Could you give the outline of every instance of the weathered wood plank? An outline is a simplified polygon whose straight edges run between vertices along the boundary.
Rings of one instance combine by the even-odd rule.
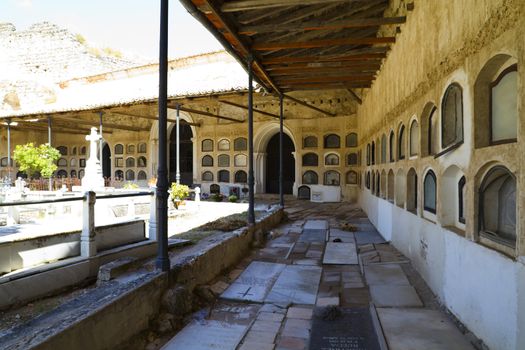
[[[332,62],[355,61],[361,61],[369,59],[381,59],[386,57],[386,52],[381,52],[377,53],[373,52],[371,53],[364,53],[341,55],[312,56],[288,56],[272,58],[264,59],[263,62],[264,66],[270,65],[274,65],[286,63],[301,63],[324,62]]]
[[[300,23],[298,24],[278,25],[272,24],[261,25],[243,26],[239,29],[239,34],[250,35],[265,33],[286,31],[284,32],[296,31],[300,32],[305,31],[324,30],[348,28],[354,28],[373,27],[382,25],[397,24],[405,23],[406,17],[369,18],[363,18],[344,20],[331,22],[324,20],[318,20]]]
[[[221,6],[220,10],[223,12],[236,12],[241,11],[256,10],[275,7],[298,6],[313,5],[339,2],[357,1],[361,0],[238,0],[226,2]]]
[[[281,42],[273,43],[257,42],[252,45],[252,49],[259,51],[278,50],[300,48],[313,48],[333,46],[352,45],[363,45],[384,44],[395,43],[395,37],[371,37],[367,38],[355,38],[333,39],[315,40],[304,42]]]
[[[292,79],[287,77],[283,78],[279,78],[277,81],[282,84],[294,84],[311,83],[334,82],[369,82],[374,80],[374,75],[351,75],[349,76],[329,76],[311,77]]]

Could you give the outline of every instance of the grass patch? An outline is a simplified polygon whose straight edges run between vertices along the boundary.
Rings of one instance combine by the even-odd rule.
[[[200,226],[188,231],[173,236],[173,238],[186,239],[190,241],[194,244],[205,238],[215,234],[234,231],[247,225],[247,212],[243,212],[223,217]],[[263,212],[256,211],[256,218],[260,216]]]

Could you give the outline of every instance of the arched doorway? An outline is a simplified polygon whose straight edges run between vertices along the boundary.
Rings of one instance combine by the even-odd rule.
[[[190,186],[193,182],[193,146],[192,139],[193,135],[190,126],[186,124],[181,124],[180,129],[180,183]],[[172,129],[170,136],[170,144],[169,153],[170,157],[169,176],[169,182],[176,182],[177,155],[176,148],[176,129],[175,125]]]
[[[111,152],[110,148],[107,143],[103,145],[102,154],[102,167],[103,177],[106,178],[110,178],[111,176]]]
[[[279,193],[279,133],[276,133],[269,141],[266,150],[267,157],[266,160],[266,193]],[[287,134],[283,134],[283,192],[286,194],[293,194],[293,185],[295,181],[295,160],[293,154],[291,153],[295,151],[293,142]]]

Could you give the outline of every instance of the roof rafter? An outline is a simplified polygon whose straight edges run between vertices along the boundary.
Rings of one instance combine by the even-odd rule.
[[[232,12],[263,9],[277,7],[300,6],[323,4],[338,2],[347,2],[349,1],[358,2],[363,0],[236,0],[234,1],[230,1],[223,4],[220,9],[223,12]]]

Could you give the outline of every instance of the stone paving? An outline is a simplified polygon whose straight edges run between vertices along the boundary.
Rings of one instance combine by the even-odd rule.
[[[220,297],[207,317],[193,320],[164,346],[165,350],[178,349],[192,350],[201,349],[283,350],[316,349],[327,350],[366,349],[414,350],[429,349],[473,349],[468,339],[440,308],[422,278],[412,269],[408,260],[382,238],[360,209],[344,203],[318,205],[306,202],[296,202],[287,211],[290,221],[276,228],[265,246],[256,250],[227,275],[216,282],[211,289]]]

